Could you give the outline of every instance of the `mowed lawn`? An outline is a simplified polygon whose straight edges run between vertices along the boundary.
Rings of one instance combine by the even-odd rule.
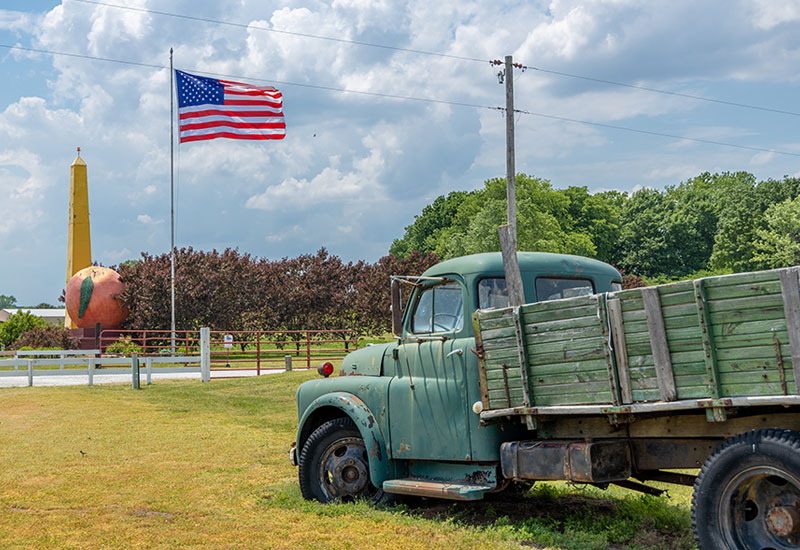
[[[620,489],[607,491],[556,484],[536,484],[532,491],[504,494],[476,504],[416,500],[390,509],[375,509],[362,502],[325,506],[301,499],[296,469],[289,464],[286,452],[294,438],[297,420],[294,399],[296,387],[316,373],[295,372],[237,380],[216,380],[206,385],[196,381],[161,381],[137,391],[124,384],[83,387],[0,389],[0,548],[159,548],[458,549],[462,548],[691,549],[693,545],[689,527],[689,489],[671,489],[672,498],[643,497]]]

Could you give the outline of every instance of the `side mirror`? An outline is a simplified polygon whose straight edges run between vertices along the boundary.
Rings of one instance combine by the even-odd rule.
[[[401,306],[400,283],[398,280],[393,279],[391,282],[391,302],[392,324],[392,331],[393,335],[398,337],[401,336],[402,328],[402,311]]]

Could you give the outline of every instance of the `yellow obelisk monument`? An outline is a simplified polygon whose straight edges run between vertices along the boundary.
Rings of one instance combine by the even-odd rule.
[[[68,234],[68,249],[66,278],[67,284],[76,272],[92,265],[91,252],[88,193],[87,167],[80,155],[80,147],[77,148],[78,155],[70,167],[70,188]],[[69,316],[65,312],[65,328],[76,328]]]

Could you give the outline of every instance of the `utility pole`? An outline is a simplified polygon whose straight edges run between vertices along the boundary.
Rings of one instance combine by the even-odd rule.
[[[507,288],[510,306],[518,306],[524,303],[524,291],[517,256],[516,192],[515,177],[515,141],[514,116],[513,65],[512,56],[508,55],[505,59],[504,77],[506,96],[506,156],[507,178],[507,224],[499,227],[499,234]]]

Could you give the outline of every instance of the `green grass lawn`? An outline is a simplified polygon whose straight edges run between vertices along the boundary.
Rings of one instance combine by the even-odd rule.
[[[428,549],[492,548],[585,549],[693,549],[689,525],[689,488],[670,488],[670,498],[645,497],[618,488],[607,491],[559,484],[536,484],[532,491],[498,495],[483,502],[413,501],[392,509],[374,509],[363,503],[324,506],[301,499],[295,469],[286,456],[297,425],[294,395],[298,383],[316,376],[311,372],[295,372],[255,378],[214,381],[205,385],[195,381],[161,381],[136,392],[126,385],[0,389],[0,549],[33,548],[143,548]]]

